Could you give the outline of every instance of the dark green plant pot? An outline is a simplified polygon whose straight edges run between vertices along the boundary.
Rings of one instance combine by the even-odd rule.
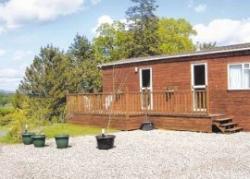
[[[67,148],[69,143],[69,135],[58,135],[54,137],[56,138],[55,139],[57,147],[58,148],[60,149]]]
[[[24,145],[28,145],[33,144],[33,138],[32,138],[35,134],[34,133],[26,132],[22,134],[22,140]]]
[[[44,147],[45,145],[45,140],[46,136],[44,135],[35,135],[33,136],[32,137],[34,146],[37,147]]]

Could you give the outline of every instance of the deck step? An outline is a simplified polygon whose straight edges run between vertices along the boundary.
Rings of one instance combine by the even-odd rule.
[[[235,128],[226,129],[225,132],[233,133],[234,132],[238,132],[244,129],[240,127],[233,127]]]
[[[217,122],[227,122],[232,121],[232,118],[217,118],[219,119],[215,119],[212,121]]]
[[[225,127],[234,126],[238,124],[234,122],[227,122],[229,123],[224,123],[220,125],[223,127]]]
[[[224,114],[223,118],[221,115],[219,118],[219,116],[215,118],[213,118],[212,122],[213,128],[214,126],[214,131],[219,131],[223,133],[227,133],[227,134],[239,132],[243,130],[241,127],[239,127],[237,123],[232,120],[234,119],[230,116],[225,116]]]

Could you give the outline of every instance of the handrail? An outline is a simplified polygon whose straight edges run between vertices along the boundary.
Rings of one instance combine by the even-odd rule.
[[[163,91],[131,92],[127,91],[114,93],[92,93],[70,94],[67,95],[67,109],[69,113],[79,112],[84,113],[105,113],[109,112],[112,105],[112,112],[139,113],[147,111],[152,112],[180,113],[204,113],[208,112],[207,90],[198,90],[190,91],[181,90],[175,91]]]

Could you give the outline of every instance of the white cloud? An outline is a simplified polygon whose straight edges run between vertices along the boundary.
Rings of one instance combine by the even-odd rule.
[[[10,1],[0,2],[0,22],[4,23],[4,28],[7,29],[15,28],[20,26],[26,23],[29,23],[35,21],[48,21],[53,20],[60,16],[63,16],[71,14],[81,9],[82,5],[84,4],[84,0],[29,0],[8,0]]]
[[[10,79],[21,78],[23,74],[23,71],[21,70],[14,69],[10,68],[6,68],[4,69],[0,69],[0,79]]]
[[[0,78],[0,88],[1,90],[14,91],[17,89],[21,80],[21,78],[15,78],[11,79],[7,78]]]
[[[13,54],[13,61],[26,61],[32,59],[34,55],[33,52],[28,50],[29,51],[20,50],[16,50]]]
[[[195,12],[200,13],[205,12],[207,8],[207,5],[205,4],[200,4],[194,7]]]
[[[205,4],[198,4],[194,2],[196,1],[192,0],[189,0],[187,6],[189,8],[193,10],[198,13],[201,13],[206,11],[207,9],[207,5]]]
[[[197,36],[192,37],[192,38],[195,43],[198,42],[202,42],[200,43],[207,42],[217,42],[218,45],[227,45],[231,44],[240,43],[250,42],[250,18],[248,19],[241,20],[223,19],[216,19],[212,21],[208,24],[198,24],[194,26],[194,28],[197,32]]]
[[[4,55],[5,55],[6,51],[4,49],[0,49],[0,57]]]
[[[96,5],[100,3],[102,1],[100,0],[91,0],[91,3],[94,5]]]
[[[92,30],[93,33],[96,33],[96,31],[98,28],[99,27],[103,24],[108,23],[108,24],[112,24],[114,21],[110,16],[106,15],[103,15],[99,17],[97,23],[97,24]]]
[[[23,65],[17,68],[1,68],[0,71],[0,89],[12,91],[15,91],[17,88],[20,82],[23,78],[25,72],[26,66]]]

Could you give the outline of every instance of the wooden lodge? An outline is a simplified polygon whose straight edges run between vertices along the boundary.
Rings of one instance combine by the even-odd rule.
[[[103,92],[90,94],[69,94],[67,97],[67,109],[70,122],[79,124],[92,125],[115,128],[122,130],[128,130],[139,129],[142,123],[146,120],[153,122],[156,128],[208,132],[215,130],[225,133],[236,132],[242,130],[250,131],[250,44],[239,44],[230,46],[218,47],[204,51],[199,51],[175,55],[168,55],[126,59],[101,65],[102,72]]]

